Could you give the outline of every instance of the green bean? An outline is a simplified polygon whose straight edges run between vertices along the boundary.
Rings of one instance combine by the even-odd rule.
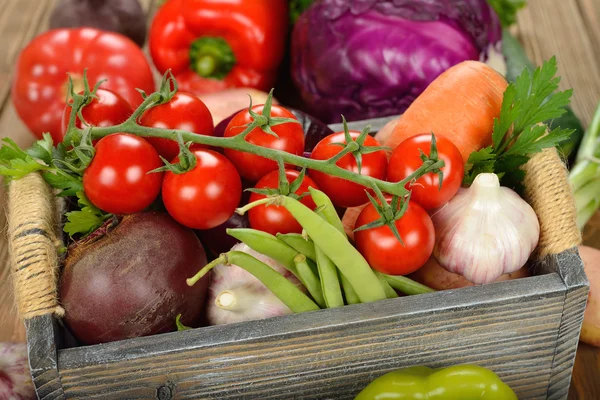
[[[322,308],[326,308],[326,304],[324,299],[320,280],[314,273],[310,266],[308,265],[306,256],[300,253],[295,256],[294,261],[299,275],[303,277],[302,281],[310,294],[317,304]]]
[[[356,304],[360,303],[360,300],[357,295],[350,283],[340,270],[339,274],[347,305],[348,304]]]
[[[231,228],[226,230],[227,234],[239,240],[254,250],[281,263],[287,269],[302,281],[297,271],[294,259],[298,252],[272,235],[263,231],[245,228]]]
[[[313,243],[309,240],[306,240],[301,234],[293,233],[285,234],[277,233],[276,237],[298,252],[304,255],[308,258],[312,260],[316,260],[316,256]]]
[[[255,277],[289,308],[292,312],[297,313],[309,311],[319,310],[318,305],[314,302],[295,285],[279,273],[269,266],[246,253],[237,251],[231,251],[222,255],[205,266],[193,277],[187,280],[187,285],[192,286],[205,275],[215,266],[219,264],[232,264],[244,269]]]
[[[311,194],[313,201],[319,210],[323,213],[322,216],[323,218],[337,229],[346,236],[345,230],[341,220],[333,204],[328,196],[323,192],[312,187],[308,187]]]
[[[298,271],[294,259],[299,253],[294,249],[272,235],[263,231],[244,228],[231,228],[226,230],[228,234],[241,241],[254,250],[282,264],[287,269],[294,274],[307,289],[319,280],[317,271],[311,269],[306,270],[301,273]]]
[[[410,295],[422,294],[427,293],[434,292],[435,290],[430,288],[404,276],[395,276],[383,274],[382,275],[389,284],[393,288],[400,291],[405,294]]]
[[[394,289],[388,282],[383,274],[377,271],[375,271],[375,273],[379,279],[385,291],[388,298],[395,298],[399,297],[395,290]]]
[[[347,239],[344,234],[297,200],[284,196],[278,196],[278,202],[287,209],[306,231],[313,241],[323,252],[340,270],[348,280],[362,303],[386,299],[386,294],[379,280],[365,259]]]
[[[336,266],[330,258],[324,253],[320,247],[315,245],[316,260],[320,278],[322,291],[327,308],[334,308],[343,306],[344,303]]]

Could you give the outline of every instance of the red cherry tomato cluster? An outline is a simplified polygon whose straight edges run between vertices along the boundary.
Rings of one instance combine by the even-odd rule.
[[[133,135],[117,133],[95,142],[96,154],[83,176],[84,189],[90,201],[99,208],[114,215],[139,212],[147,208],[161,195],[164,206],[171,216],[183,225],[199,230],[211,229],[227,222],[239,206],[246,205],[242,198],[242,177],[263,193],[251,193],[248,204],[265,198],[264,190],[298,197],[308,207],[314,209],[315,204],[307,193],[310,186],[326,193],[338,208],[364,206],[355,224],[355,229],[382,218],[374,205],[369,202],[367,191],[374,197],[373,191],[359,184],[310,169],[294,189],[294,193],[282,192],[278,167],[275,161],[257,155],[229,149],[219,152],[196,145],[190,149],[196,162],[194,167],[182,173],[168,172],[151,172],[163,166],[160,156],[174,164],[179,162],[179,145],[173,140],[153,138],[144,139]],[[464,174],[464,165],[457,147],[442,135],[436,135],[437,157],[445,163],[442,180],[436,170],[406,184],[412,195],[402,217],[377,228],[357,231],[355,235],[356,246],[374,269],[387,274],[406,275],[421,267],[431,256],[435,240],[433,224],[428,214],[448,202],[459,190]],[[375,138],[366,135],[361,142],[359,131],[333,133],[320,141],[311,152],[311,159],[326,160],[342,152],[348,140],[356,141],[359,150],[344,155],[335,162],[339,168],[383,180],[397,182],[408,178],[422,165],[424,156],[430,156],[432,134],[418,134],[404,141],[388,157],[383,149],[367,149],[381,146]],[[152,127],[185,130],[205,135],[213,135],[214,128],[211,113],[201,100],[189,93],[177,92],[169,102],[147,109],[139,120],[140,124]],[[81,111],[86,124],[98,126],[114,125],[124,121],[132,112],[132,108],[124,98],[106,89],[99,89],[94,99]],[[298,155],[303,154],[305,137],[300,125],[288,122],[272,125],[273,136],[258,125],[247,134],[246,141],[259,146],[281,150]],[[247,215],[251,228],[271,233],[301,233],[302,227],[285,209],[274,204],[265,203],[252,207]],[[241,134],[254,118],[247,109],[236,114],[225,129],[224,137],[232,137]],[[282,106],[272,105],[271,117],[296,119],[292,113]],[[290,166],[285,168],[285,178],[290,185],[302,175]],[[70,107],[63,114],[63,137],[70,117]],[[263,105],[252,107],[253,115],[263,113]],[[403,242],[398,240],[390,225],[394,225]],[[78,117],[77,126],[83,126]]]

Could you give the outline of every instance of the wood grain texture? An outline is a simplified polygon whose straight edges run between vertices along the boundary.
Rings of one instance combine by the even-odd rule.
[[[557,260],[557,266],[566,288],[561,324],[556,343],[556,349],[553,361],[552,374],[548,390],[548,399],[551,400],[567,398],[571,379],[572,370],[575,360],[575,355],[588,294],[589,290],[589,283],[583,269],[583,262],[574,248],[572,252],[563,252],[551,260]]]
[[[26,320],[28,357],[34,386],[35,386],[37,395],[40,400],[51,399],[61,400],[66,398],[64,394],[58,371],[57,354],[57,344],[58,342],[56,333],[58,329],[55,319],[50,315],[45,315]]]
[[[559,74],[562,78],[560,85],[562,89],[575,88],[572,100],[572,107],[575,113],[582,121],[583,125],[587,127],[600,100],[600,63],[582,15],[577,0],[528,0],[528,6],[518,14],[518,27],[519,37],[531,59],[538,65],[555,55],[557,56]],[[589,0],[590,4],[595,4],[598,0]]]
[[[477,363],[493,369],[518,393],[520,399],[544,399],[548,390],[557,335],[562,314],[565,285],[555,273],[509,282],[389,300],[245,323],[199,329],[100,345],[60,350],[58,357],[61,378],[67,398],[100,398],[105,399],[154,397],[161,387],[168,386],[177,398],[312,398],[350,399],[372,379],[395,368],[413,365],[441,366],[462,363]]]

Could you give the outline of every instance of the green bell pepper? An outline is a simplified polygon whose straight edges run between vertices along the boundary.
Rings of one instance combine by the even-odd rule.
[[[413,367],[401,369],[388,373],[374,380],[359,393],[354,400],[391,400],[395,399],[434,400],[473,400],[477,399],[486,400],[517,400],[517,396],[508,385],[502,382],[495,373],[485,368],[473,365],[459,365],[441,369],[433,369],[426,367]]]

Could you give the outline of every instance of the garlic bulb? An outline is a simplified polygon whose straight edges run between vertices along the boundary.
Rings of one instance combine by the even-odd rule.
[[[220,265],[213,267],[211,285],[209,289],[207,304],[207,320],[210,325],[216,325],[268,318],[292,313],[292,311],[256,278],[244,269],[234,265]],[[304,287],[294,275],[278,262],[253,250],[243,243],[234,245],[231,250],[247,253],[271,267],[304,291]]]
[[[478,284],[489,283],[504,274],[519,270],[526,262],[538,243],[540,230],[538,218],[532,207],[511,189],[500,186],[498,176],[492,173],[482,173],[476,177],[471,187],[467,189],[461,188],[450,202],[435,212],[432,216],[436,234],[436,241],[433,254],[441,266],[447,270],[462,275],[471,282]]]

